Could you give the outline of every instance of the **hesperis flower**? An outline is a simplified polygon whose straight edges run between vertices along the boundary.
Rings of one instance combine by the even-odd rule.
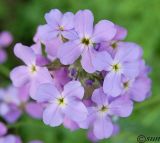
[[[32,117],[37,117],[37,113],[43,112],[43,120],[45,124],[54,127],[62,125],[72,131],[79,129],[79,128],[88,129],[88,138],[94,142],[117,135],[120,130],[118,122],[119,122],[119,118],[127,117],[131,115],[134,106],[134,102],[140,102],[150,97],[151,87],[151,81],[148,75],[150,71],[143,59],[143,50],[138,44],[131,42],[124,42],[124,40],[127,35],[127,30],[124,28],[108,20],[102,20],[94,25],[94,16],[90,10],[79,10],[75,15],[71,12],[62,13],[58,9],[54,9],[45,15],[46,24],[38,26],[36,34],[34,37],[35,44],[29,47],[17,43],[14,49],[15,55],[25,63],[25,65],[19,66],[12,70],[10,76],[15,87],[28,86],[28,91],[34,100],[25,105],[26,109]],[[41,108],[41,110],[33,103],[36,101]],[[3,107],[3,112],[8,110],[5,105]]]

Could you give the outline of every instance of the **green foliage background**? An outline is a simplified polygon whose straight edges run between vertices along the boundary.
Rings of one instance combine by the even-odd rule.
[[[81,9],[88,9],[92,10],[95,16],[95,22],[102,19],[108,19],[128,29],[128,36],[126,40],[135,42],[139,44],[143,47],[144,51],[144,57],[146,61],[152,68],[152,72],[150,75],[153,81],[152,91],[152,95],[149,99],[142,103],[136,103],[135,108],[132,115],[128,118],[124,119],[120,119],[119,123],[121,127],[121,131],[119,135],[110,139],[101,141],[101,143],[137,143],[137,136],[141,134],[148,136],[160,136],[160,72],[159,74],[160,66],[160,0],[0,0],[0,30],[9,30],[13,34],[14,38],[14,42],[12,46],[8,50],[9,57],[7,62],[3,65],[0,65],[0,82],[1,80],[0,86],[3,86],[9,83],[8,74],[10,69],[19,64],[18,60],[14,56],[12,51],[13,45],[17,42],[21,42],[24,44],[28,45],[32,44],[32,38],[36,30],[37,26],[44,23],[44,14],[50,10],[50,9],[57,8],[64,12],[69,11],[75,12]],[[53,128],[48,127],[43,124],[42,121],[38,121],[30,118],[25,115],[24,114],[18,123],[10,126],[11,130],[15,129],[13,133],[18,134],[22,137],[23,142],[25,143],[33,139],[40,139],[44,141],[44,143],[88,143],[91,141],[88,141],[85,134],[86,132],[82,130],[79,130],[75,132],[71,132],[63,127]]]

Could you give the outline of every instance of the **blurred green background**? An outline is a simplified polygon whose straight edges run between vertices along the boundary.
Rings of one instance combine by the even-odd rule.
[[[126,40],[135,42],[139,44],[143,47],[144,51],[144,57],[147,63],[152,67],[152,71],[150,75],[153,81],[152,90],[152,95],[149,99],[142,103],[136,103],[133,113],[129,118],[124,118],[119,120],[121,130],[120,134],[110,139],[104,140],[100,143],[137,143],[137,136],[141,134],[148,136],[160,136],[160,72],[159,74],[160,66],[160,0],[0,0],[0,31],[4,30],[8,30],[13,34],[14,38],[14,42],[12,46],[8,50],[9,56],[8,60],[4,65],[6,68],[11,69],[16,65],[19,64],[15,57],[13,55],[12,49],[14,44],[17,42],[21,42],[24,44],[29,45],[33,44],[32,39],[38,25],[45,23],[44,14],[51,9],[57,8],[64,12],[69,11],[75,12],[81,9],[91,9],[95,16],[95,22],[102,19],[106,19],[110,20],[119,25],[123,26],[128,29],[128,35]],[[70,132],[69,130],[62,127],[55,128],[51,128],[46,126],[40,121],[34,120],[24,115],[20,120],[20,123],[15,124],[12,128],[16,127],[15,133],[20,135],[24,143],[30,140],[35,139],[39,139],[44,141],[44,143],[89,143],[86,137],[85,131],[81,130],[74,132]],[[1,78],[4,82],[0,84],[7,84],[9,81],[7,77],[7,69],[0,73]]]

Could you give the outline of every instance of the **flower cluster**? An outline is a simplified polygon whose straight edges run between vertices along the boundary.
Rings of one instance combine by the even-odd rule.
[[[25,86],[18,88],[16,88],[11,85],[7,88],[3,89],[5,88],[0,89],[0,117],[2,117],[6,122],[14,124],[12,123],[14,123],[19,119],[21,115],[24,111],[29,115],[34,118],[40,119],[42,116],[42,112],[43,106],[30,100],[29,94],[28,92],[28,88],[29,87]]]
[[[6,58],[7,60],[7,55],[4,48],[8,47],[12,42],[13,40],[12,36],[9,32],[5,31],[3,32],[1,32],[0,35],[0,64],[4,62],[5,62]]]
[[[14,86],[19,87],[27,85],[31,97],[39,103],[44,105],[43,118],[44,123],[53,127],[63,124],[67,128],[74,130],[79,128],[88,129],[88,136],[91,140],[95,141],[113,136],[120,130],[116,122],[117,117],[128,117],[132,113],[134,101],[140,102],[146,99],[150,94],[151,81],[148,76],[150,70],[143,60],[143,55],[142,48],[138,45],[132,42],[123,42],[127,34],[127,30],[107,20],[102,20],[94,25],[94,18],[92,12],[89,10],[81,10],[74,14],[70,12],[62,13],[56,8],[45,15],[46,24],[39,26],[33,40],[35,43],[29,47],[19,43],[15,45],[14,52],[17,57],[24,62],[25,65],[18,66],[11,71],[10,76]]]
[[[32,102],[29,96],[27,86],[16,88],[11,85],[7,88],[1,88],[0,91],[0,118],[4,119],[3,120],[3,122],[0,122],[0,143],[21,143],[21,140],[19,136],[12,134],[12,129],[10,133],[10,130],[13,124],[13,127],[16,122],[20,122],[18,120],[24,111],[29,115],[34,118],[39,119],[41,119],[42,116],[43,106],[38,103]],[[31,141],[30,143],[32,143]]]

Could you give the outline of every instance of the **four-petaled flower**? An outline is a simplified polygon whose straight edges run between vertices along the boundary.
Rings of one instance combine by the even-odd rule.
[[[130,78],[128,79],[133,79],[137,77],[139,73],[139,67],[141,52],[140,47],[132,43],[124,43],[122,42],[119,46],[116,53],[114,57],[112,57],[109,53],[105,51],[99,52],[93,62],[94,65],[97,70],[100,71],[104,70],[107,71],[106,77],[105,77],[103,85],[103,89],[105,93],[110,95],[114,97],[119,96],[121,93],[123,88],[122,85],[122,78],[125,77]]]
[[[111,100],[109,96],[108,95],[104,93],[102,88],[101,88],[94,90],[92,97],[92,101],[94,102],[93,106],[88,107],[88,111],[89,113],[87,119],[88,120],[85,120],[79,124],[81,128],[89,128],[94,131],[93,132],[94,136],[98,139],[102,139],[110,137],[113,133],[113,129],[114,127],[112,122],[110,118],[110,116],[114,116],[113,115],[121,117],[127,117],[131,114],[133,107],[133,102],[126,96],[122,96]]]
[[[52,82],[52,79],[50,74],[47,68],[45,67],[41,67],[37,65],[36,60],[36,56],[34,52],[30,47],[24,46],[21,44],[16,44],[14,50],[15,55],[25,63],[26,65],[19,66],[12,70],[10,74],[10,77],[14,85],[14,86],[19,87],[24,86],[22,85],[29,84],[30,86],[30,95],[31,95],[33,99],[35,94],[36,89],[39,84],[44,83]]]
[[[59,91],[53,84],[41,84],[38,89],[35,98],[38,102],[43,102],[47,103],[46,109],[44,111],[43,116],[43,120],[45,124],[52,126],[58,126],[64,122],[65,117],[66,117],[76,122],[82,121],[86,119],[87,115],[87,109],[83,103],[81,101],[84,95],[84,89],[79,81],[71,81],[66,84],[63,91]]]
[[[92,12],[88,10],[81,10],[77,12],[75,16],[75,30],[77,34],[77,35],[74,36],[74,40],[71,40],[63,44],[60,48],[58,52],[58,57],[62,63],[66,65],[72,64],[82,55],[81,64],[84,70],[90,73],[96,72],[92,62],[95,56],[96,52],[96,51],[94,48],[94,46],[98,43],[105,41],[108,41],[112,39],[116,33],[116,29],[114,24],[111,22],[107,20],[103,20],[96,24],[94,28],[93,29],[93,24],[94,20]]]

